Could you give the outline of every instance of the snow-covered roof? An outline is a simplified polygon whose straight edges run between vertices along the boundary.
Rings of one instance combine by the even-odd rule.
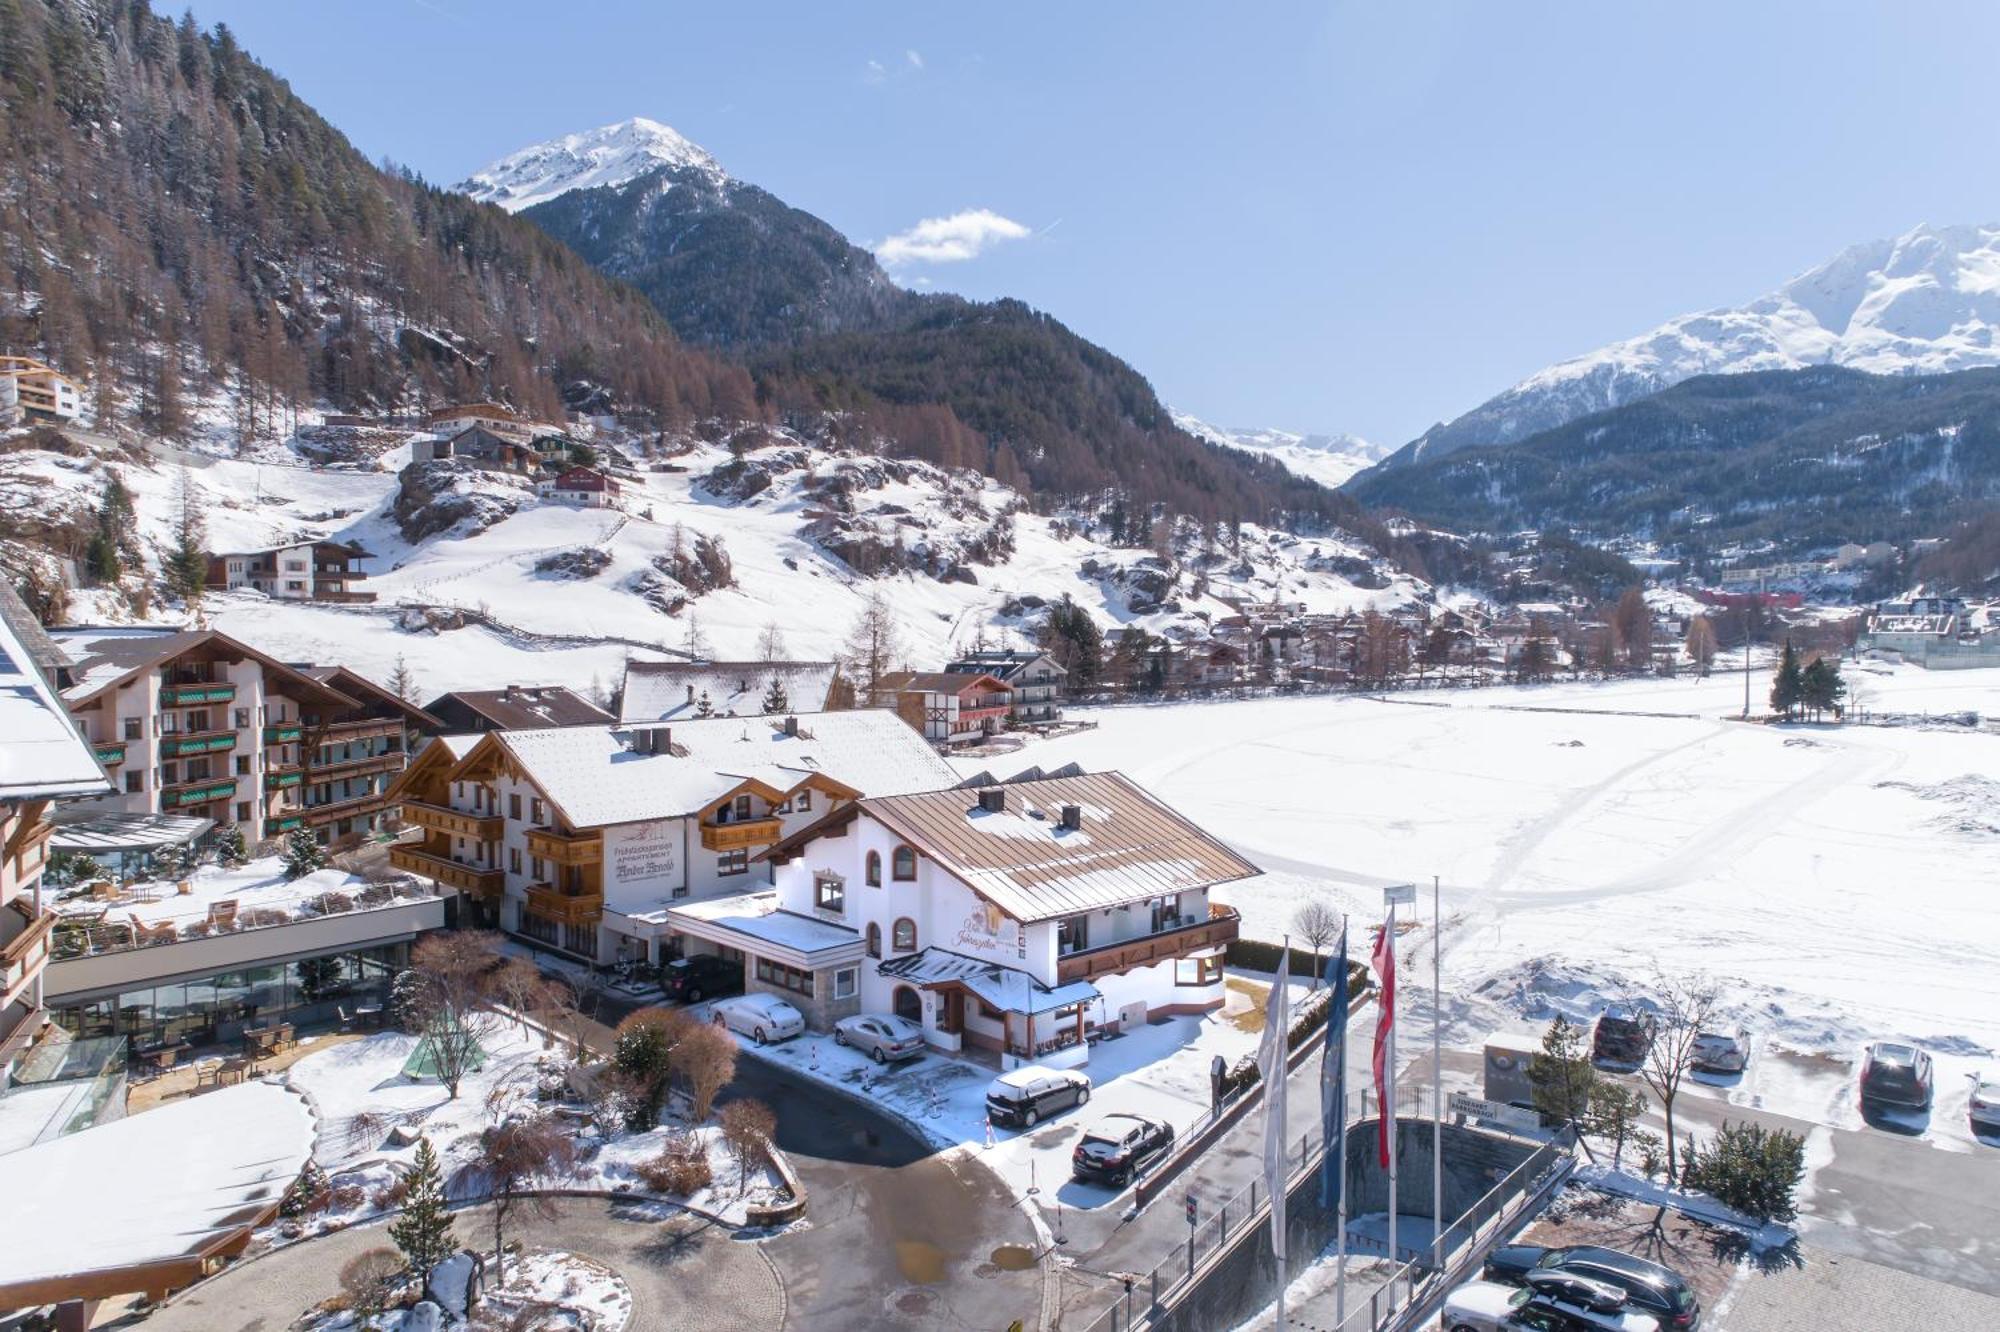
[[[258,662],[266,673],[267,685],[302,702],[342,708],[355,706],[355,700],[300,670],[217,631],[120,626],[51,629],[50,636],[75,662],[69,673],[70,684],[62,690],[63,699],[71,706],[81,705],[113,685],[195,649],[213,646],[225,657],[241,657]]]
[[[978,791],[960,789],[864,799],[858,807],[1017,921],[1030,922],[1234,881],[1259,873],[1259,869],[1121,774],[1114,772],[1008,784],[984,789],[1000,793],[1006,807],[996,812],[981,807]],[[1069,831],[1060,825],[1064,806],[1076,806],[1080,827]]]
[[[820,713],[827,705],[838,673],[832,661],[728,662],[630,662],[626,666],[620,708],[620,721],[631,722],[693,719],[699,715],[699,700],[706,694],[711,716],[764,716],[763,701],[775,679],[786,695],[784,714]]]
[[[85,1282],[105,1272],[198,1257],[256,1223],[274,1209],[312,1151],[314,1118],[303,1096],[277,1083],[260,1081],[214,1091],[29,1147],[6,1157],[9,1188],[16,1198],[32,1199],[33,1224],[14,1226],[0,1253],[0,1303],[19,1304],[10,1294],[40,1283]]]
[[[665,914],[681,924],[706,924],[770,944],[776,944],[809,958],[814,955],[859,947],[858,931],[780,909],[777,892],[767,891],[691,902],[673,907]]]
[[[1099,991],[1087,981],[1073,981],[1053,987],[1044,986],[1027,972],[931,946],[917,952],[879,965],[879,974],[924,986],[950,982],[961,984],[991,1006],[1010,1013],[1039,1014],[1101,997]]]
[[[31,655],[30,646],[7,617],[0,617],[0,799],[24,800],[106,793],[111,787],[88,744]]]
[[[655,753],[633,747],[634,728],[587,726],[500,732],[494,737],[575,829],[694,815],[750,779],[786,793],[817,776],[864,793],[898,794],[939,789],[957,781],[956,774],[914,730],[886,709],[814,714],[793,733],[769,719],[708,719],[650,728],[666,737]]]
[[[57,811],[54,816],[55,828],[51,842],[52,849],[93,854],[154,849],[188,844],[215,826],[212,819],[189,816],[116,811]]]

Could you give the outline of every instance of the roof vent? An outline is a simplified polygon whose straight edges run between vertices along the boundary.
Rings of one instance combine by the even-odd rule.
[[[787,715],[784,720],[784,734],[789,737],[797,737],[799,733],[799,723],[797,715]]]
[[[1065,804],[1061,807],[1060,828],[1067,831],[1078,831],[1081,827],[1081,809],[1079,805],[1073,804]]]
[[[645,754],[672,753],[669,727],[640,727],[630,731],[629,749],[633,754]]]
[[[1006,793],[1004,788],[996,786],[981,789],[978,793],[978,805],[980,810],[989,813],[1002,813],[1006,807]]]

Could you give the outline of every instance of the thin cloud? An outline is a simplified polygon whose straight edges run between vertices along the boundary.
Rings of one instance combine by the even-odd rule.
[[[1031,228],[988,209],[971,209],[943,217],[924,219],[909,229],[886,238],[874,248],[882,263],[892,266],[913,263],[948,263],[972,260],[994,245],[1031,236]]]
[[[880,84],[887,78],[888,70],[879,60],[869,59],[866,64],[862,77],[864,82],[870,84]]]
[[[908,64],[911,68],[921,71],[925,68],[925,63],[921,53],[913,49],[905,50],[905,57]]]

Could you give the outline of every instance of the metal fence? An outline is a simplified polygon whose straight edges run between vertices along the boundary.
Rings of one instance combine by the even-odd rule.
[[[1485,1247],[1514,1224],[1525,1210],[1567,1172],[1570,1154],[1565,1142],[1545,1142],[1443,1232],[1439,1251],[1446,1255],[1440,1273],[1424,1258],[1401,1265],[1348,1313],[1333,1332],[1376,1332],[1408,1324],[1400,1321],[1458,1281],[1460,1273],[1483,1259]],[[1260,1174],[1219,1205],[1206,1206],[1184,1241],[1135,1278],[1109,1308],[1081,1328],[1081,1332],[1127,1332],[1149,1326],[1188,1296],[1198,1280],[1239,1245],[1254,1241],[1270,1217],[1269,1192]],[[1324,1155],[1321,1134],[1311,1130],[1286,1148],[1287,1187],[1295,1187],[1318,1167]],[[1396,1117],[1429,1119],[1431,1097],[1427,1088],[1397,1088]],[[1380,1104],[1370,1087],[1347,1097],[1347,1125],[1377,1117]]]

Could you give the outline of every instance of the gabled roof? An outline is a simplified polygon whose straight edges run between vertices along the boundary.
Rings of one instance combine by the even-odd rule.
[[[348,695],[360,704],[374,701],[393,707],[402,713],[409,724],[423,730],[434,732],[443,731],[444,725],[439,719],[399,696],[389,689],[344,666],[323,666],[309,665],[301,667],[305,674]]]
[[[243,656],[258,662],[268,675],[274,675],[281,691],[298,697],[299,701],[334,707],[352,707],[355,700],[279,660],[215,630],[177,630],[137,627],[64,628],[51,631],[51,637],[68,653],[74,664],[69,672],[72,683],[62,690],[63,699],[72,709],[86,703],[106,690],[188,651],[216,643],[227,654]]]
[[[102,794],[112,789],[93,752],[35,660],[9,614],[0,614],[0,800],[26,800]]]
[[[1010,686],[995,676],[985,672],[969,673],[935,672],[891,672],[880,676],[879,688],[888,692],[912,692],[961,694],[984,683],[996,691],[1010,692]]]
[[[430,714],[453,701],[493,724],[496,729],[511,730],[598,724],[613,721],[611,714],[565,686],[513,686],[498,690],[474,691],[455,691],[439,696],[424,707]]]
[[[1046,660],[1051,671],[1064,677],[1069,673],[1046,650],[1031,649],[990,649],[961,653],[947,663],[946,672],[988,671],[1007,681],[1036,662]]]
[[[631,722],[695,719],[701,696],[707,696],[712,716],[764,716],[763,699],[775,679],[786,693],[786,714],[808,714],[822,712],[830,700],[839,671],[833,661],[724,662],[627,662],[621,696],[620,721]]]
[[[809,785],[843,793],[935,790],[956,780],[955,772],[906,723],[886,709],[819,714],[790,735],[782,725],[761,719],[714,719],[643,728],[588,726],[493,732],[458,765],[467,772],[505,756],[551,801],[566,822],[578,829],[699,814],[748,784],[782,797]],[[633,735],[647,729],[665,739],[657,753],[633,748]]]
[[[813,838],[856,816],[869,816],[1014,919],[1025,923],[1236,881],[1262,871],[1119,773],[1114,772],[1006,784],[986,789],[1004,792],[1005,810],[991,813],[980,806],[978,790],[962,788],[888,797],[871,796],[788,837],[763,853],[774,860],[789,859]],[[1082,825],[1072,832],[1060,827],[1063,806],[1078,806]]]

